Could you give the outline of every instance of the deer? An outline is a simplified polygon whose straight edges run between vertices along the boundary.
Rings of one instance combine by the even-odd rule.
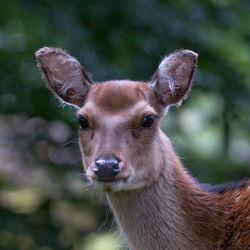
[[[127,243],[129,248],[134,250],[217,249],[250,249],[250,180],[247,179],[236,184],[221,184],[213,186],[208,184],[201,184],[193,177],[188,172],[175,152],[169,139],[159,126],[161,121],[171,106],[180,106],[190,91],[197,62],[198,54],[188,49],[178,50],[164,57],[150,80],[146,82],[127,80],[112,80],[101,82],[94,82],[90,74],[81,66],[80,62],[63,49],[57,48],[44,47],[35,52],[36,61],[48,88],[63,102],[77,108],[76,115],[79,122],[79,143],[84,170],[88,180],[102,192],[104,192],[121,234]]]

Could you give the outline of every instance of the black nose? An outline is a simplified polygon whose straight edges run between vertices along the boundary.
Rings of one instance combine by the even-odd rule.
[[[96,160],[95,163],[94,171],[96,175],[100,181],[114,181],[115,177],[120,171],[120,160],[112,156],[108,157],[101,157]]]

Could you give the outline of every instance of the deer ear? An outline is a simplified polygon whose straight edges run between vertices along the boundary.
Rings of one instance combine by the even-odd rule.
[[[78,61],[63,50],[59,48],[53,48],[45,47],[38,50],[35,54],[38,66],[42,72],[45,81],[48,88],[57,96],[64,101],[70,104],[76,105],[80,108],[82,106],[89,89],[94,82],[92,80],[89,75],[84,69]]]
[[[159,66],[157,70],[154,74],[150,83],[150,86],[156,95],[157,97],[158,103],[163,109],[169,105],[180,105],[187,95],[191,87],[193,77],[196,66],[198,55],[192,51],[188,50],[181,50],[173,53],[163,59]]]

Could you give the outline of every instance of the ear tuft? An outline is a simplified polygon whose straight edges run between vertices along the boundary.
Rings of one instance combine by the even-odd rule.
[[[35,54],[38,66],[43,73],[43,77],[49,89],[53,92],[61,99],[64,101],[74,105],[81,106],[88,91],[93,82],[89,74],[85,71],[81,65],[75,58],[71,56],[65,51],[59,48],[53,48],[45,47],[38,50]]]
[[[194,52],[190,50],[179,50],[165,57],[160,64],[157,70],[153,76],[150,85],[152,89],[156,95],[161,106],[166,107],[169,105],[180,105],[187,95],[191,88],[192,82],[193,77],[196,66],[198,55]]]

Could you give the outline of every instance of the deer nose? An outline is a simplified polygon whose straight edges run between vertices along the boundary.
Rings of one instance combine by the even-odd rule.
[[[114,181],[115,177],[120,171],[120,160],[112,156],[110,157],[102,157],[98,158],[95,162],[94,172],[97,177],[98,177],[99,181]]]

